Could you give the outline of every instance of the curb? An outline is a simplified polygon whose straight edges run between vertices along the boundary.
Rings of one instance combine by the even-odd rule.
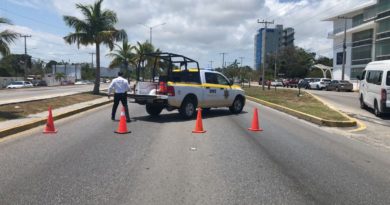
[[[337,112],[347,118],[351,121],[356,121],[356,126],[358,126],[358,128],[351,130],[347,131],[350,132],[356,132],[365,130],[367,128],[365,124],[356,119],[351,117],[344,113],[338,110],[338,109],[331,105],[327,103],[319,97],[314,94],[310,93],[311,92],[306,92],[319,101],[325,105],[329,107]]]
[[[305,120],[321,126],[334,127],[353,127],[357,125],[357,121],[352,119],[349,117],[347,118],[351,120],[345,121],[335,121],[323,119],[312,115],[308,114],[289,108],[279,105],[266,101],[256,98],[250,96],[246,96],[247,98],[251,100],[272,108],[289,114],[294,116]]]
[[[0,139],[4,138],[10,135],[11,135],[28,130],[38,126],[43,125],[46,123],[47,119],[45,118],[41,118],[18,126],[2,130],[0,130]],[[54,120],[57,120],[65,118],[82,112],[98,107],[111,103],[113,101],[109,100],[111,101],[106,101],[98,103],[81,108],[58,114],[54,116],[53,115]]]

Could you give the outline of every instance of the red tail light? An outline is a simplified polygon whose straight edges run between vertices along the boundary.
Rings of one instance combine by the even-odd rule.
[[[175,96],[175,91],[173,86],[167,86],[167,92],[168,96]]]
[[[387,97],[387,93],[386,89],[382,89],[381,92],[381,102],[386,102]]]
[[[159,84],[159,88],[158,93],[161,94],[166,94],[167,92],[167,84],[164,82],[160,82]]]

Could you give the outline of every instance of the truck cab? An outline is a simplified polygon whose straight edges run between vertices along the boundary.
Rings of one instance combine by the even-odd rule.
[[[222,107],[228,107],[232,113],[240,113],[245,105],[245,92],[237,85],[235,85],[222,74],[218,72],[209,70],[203,70],[199,69],[198,62],[181,55],[169,53],[155,53],[146,55],[149,59],[155,61],[152,72],[148,72],[140,66],[143,63],[139,63],[137,70],[137,80],[134,89],[134,93],[130,94],[130,98],[134,98],[135,102],[146,106],[146,110],[150,115],[155,116],[159,115],[164,108],[170,111],[178,109],[183,118],[191,118],[195,116],[197,106],[206,110],[213,108]],[[148,81],[144,81],[145,77],[140,78],[142,72],[151,74]]]

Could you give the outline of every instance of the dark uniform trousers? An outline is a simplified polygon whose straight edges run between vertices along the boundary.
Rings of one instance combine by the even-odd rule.
[[[128,108],[127,97],[127,93],[115,93],[114,96],[114,103],[112,109],[112,114],[111,118],[114,119],[115,119],[115,116],[117,108],[119,104],[119,102],[121,102],[125,109],[125,113],[127,121],[130,121],[130,118]]]

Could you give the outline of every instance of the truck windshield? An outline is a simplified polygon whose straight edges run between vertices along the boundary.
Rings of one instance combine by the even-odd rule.
[[[390,71],[388,71],[387,74],[386,81],[386,85],[389,86],[390,86]]]

